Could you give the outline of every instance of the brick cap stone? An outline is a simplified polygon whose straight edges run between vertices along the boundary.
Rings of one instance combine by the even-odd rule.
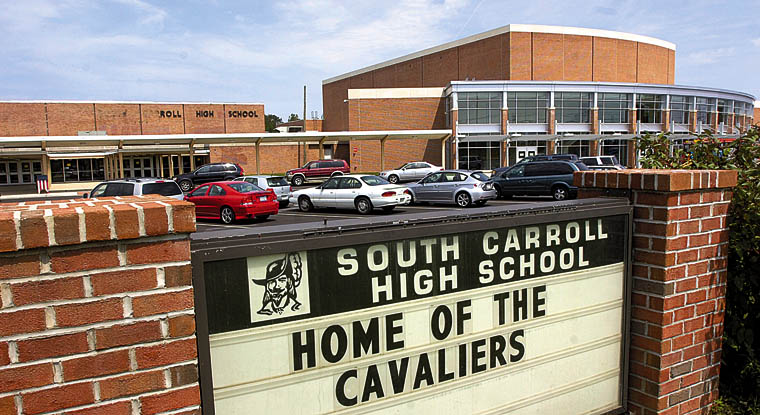
[[[174,234],[195,232],[195,204],[158,195],[136,196],[9,203],[0,203],[0,229],[2,233],[0,244],[0,252],[11,252],[29,249],[78,244],[97,241],[111,241]]]
[[[692,191],[708,189],[731,188],[737,186],[738,172],[734,170],[675,170],[653,169],[628,169],[624,170],[601,171],[594,170],[574,172],[574,185],[583,188],[620,189],[642,190],[668,192]]]

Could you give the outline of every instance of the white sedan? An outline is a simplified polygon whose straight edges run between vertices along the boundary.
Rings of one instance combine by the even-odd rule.
[[[392,184],[380,177],[369,175],[345,175],[343,176],[330,178],[321,185],[316,187],[296,191],[290,194],[290,203],[297,203],[300,210],[305,212],[317,208],[325,208],[329,207],[338,208],[356,209],[360,214],[368,214],[375,208],[380,208],[387,212],[392,211],[396,206],[407,204],[411,201],[411,197],[406,187]]]
[[[396,169],[384,171],[380,173],[380,177],[383,177],[391,183],[396,183],[406,181],[416,181],[422,179],[430,173],[443,170],[443,168],[426,162],[409,162]]]

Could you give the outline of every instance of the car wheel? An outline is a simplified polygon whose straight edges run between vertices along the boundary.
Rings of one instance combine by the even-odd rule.
[[[185,192],[189,192],[192,188],[192,182],[189,180],[183,180],[179,182],[179,185],[182,191]]]
[[[304,178],[301,176],[294,176],[292,180],[292,184],[295,186],[301,186],[304,182]]]
[[[391,175],[388,177],[388,181],[393,184],[395,184],[399,182],[399,177],[396,175]]]
[[[388,213],[393,211],[395,207],[396,206],[384,206],[386,207],[382,207],[382,209],[383,211]]]
[[[494,186],[494,189],[496,193],[496,199],[500,199],[504,196],[502,196],[501,188],[498,186]]]
[[[224,224],[228,224],[232,223],[235,219],[235,215],[233,210],[229,207],[225,206],[221,210],[220,214],[221,220]]]
[[[567,199],[568,195],[568,191],[566,187],[562,186],[555,186],[552,190],[552,195],[555,201],[561,201]]]
[[[472,202],[471,198],[469,194],[465,192],[461,192],[456,195],[455,200],[457,205],[461,207],[468,207],[470,206]]]
[[[279,204],[279,208],[282,209],[287,208],[289,205],[289,201],[281,201]]]
[[[313,209],[313,205],[309,198],[307,196],[303,196],[299,198],[298,203],[299,209],[304,212],[307,212],[312,210]]]
[[[361,214],[369,214],[372,210],[372,205],[369,199],[365,197],[361,197],[357,199],[355,203],[357,211]]]
[[[266,215],[262,215],[256,216],[256,219],[264,220],[269,219],[267,218],[271,215],[268,214]]]

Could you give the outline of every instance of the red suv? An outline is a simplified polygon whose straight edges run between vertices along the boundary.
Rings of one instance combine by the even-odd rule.
[[[297,169],[293,169],[286,172],[286,178],[295,186],[300,186],[305,182],[311,180],[328,178],[328,177],[350,173],[350,168],[347,162],[343,160],[332,159],[334,160],[323,160],[311,161],[307,163],[302,167]]]

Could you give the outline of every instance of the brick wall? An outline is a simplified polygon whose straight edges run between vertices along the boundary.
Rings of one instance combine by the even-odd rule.
[[[197,367],[193,290],[191,284],[189,233],[195,230],[194,206],[188,203],[159,197],[128,197],[96,201],[78,200],[0,205],[0,324],[0,414],[89,414],[130,415],[164,413],[197,413],[200,402]]]
[[[81,131],[104,131],[109,135],[218,133],[252,133],[265,132],[264,121],[264,106],[259,104],[208,104],[98,103],[26,103],[0,102],[0,136],[76,136]]]
[[[699,171],[625,170],[617,172],[582,172],[575,175],[575,184],[580,186],[579,197],[592,197],[608,195],[628,197],[634,205],[633,264],[633,284],[629,365],[629,410],[635,414],[705,414],[718,396],[718,390],[726,291],[728,235],[727,214],[733,188],[737,182],[736,171]]]
[[[344,100],[348,98],[348,89],[377,88],[444,87],[454,80],[535,80],[568,81],[644,82],[660,84],[674,84],[675,52],[659,46],[633,41],[600,37],[544,33],[510,32],[500,34],[372,70],[322,85],[323,97],[324,131],[341,131],[352,130],[349,117],[349,109]]]
[[[389,99],[352,99],[346,104],[349,109],[349,131],[420,130],[445,129],[445,98],[391,98]]]

